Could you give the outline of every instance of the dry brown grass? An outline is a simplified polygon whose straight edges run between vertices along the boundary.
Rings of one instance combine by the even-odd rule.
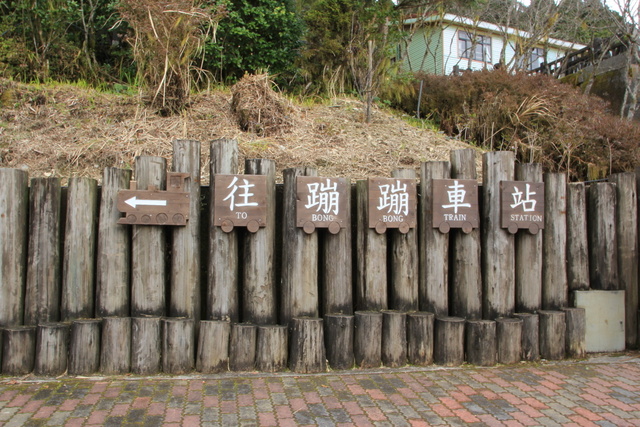
[[[241,130],[231,111],[231,93],[227,90],[218,90],[194,96],[191,107],[178,116],[161,117],[142,104],[136,96],[109,94],[63,85],[47,87],[36,87],[0,80],[0,167],[27,168],[31,177],[56,176],[65,179],[72,176],[87,176],[101,180],[103,167],[132,167],[137,155],[158,155],[171,160],[173,139],[194,139],[202,142],[202,177],[205,184],[209,182],[209,142],[219,138],[234,138],[238,140],[243,164],[243,158],[269,158],[274,160],[278,171],[294,166],[316,166],[320,175],[349,177],[353,180],[374,176],[389,176],[394,168],[405,167],[419,169],[421,162],[432,160],[448,160],[451,149],[468,148],[465,144],[429,130],[416,128],[388,112],[376,109],[371,123],[365,125],[362,103],[348,98],[339,98],[330,103],[295,106],[298,112],[294,126],[269,137]]]

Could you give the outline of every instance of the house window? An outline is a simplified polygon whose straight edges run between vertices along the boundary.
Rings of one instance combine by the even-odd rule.
[[[477,35],[475,36],[468,32],[459,30],[458,33],[458,43],[459,57],[469,59],[491,63],[491,37],[487,36]]]
[[[540,68],[545,61],[544,49],[540,48],[533,48],[530,53],[529,57],[529,61],[528,70],[532,70]]]

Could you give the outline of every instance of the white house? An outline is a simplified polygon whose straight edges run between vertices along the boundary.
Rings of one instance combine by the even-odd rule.
[[[422,71],[427,73],[445,75],[451,74],[456,66],[461,70],[470,70],[492,69],[498,62],[511,69],[517,68],[531,70],[562,57],[568,53],[585,47],[584,45],[551,38],[545,38],[536,43],[531,42],[531,36],[527,32],[486,22],[478,21],[452,14],[434,15],[423,18],[413,18],[405,21],[406,26],[416,28],[398,49],[398,58],[402,58],[404,69],[414,72]]]

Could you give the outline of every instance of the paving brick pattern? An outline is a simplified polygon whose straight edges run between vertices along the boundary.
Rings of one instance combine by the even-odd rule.
[[[313,375],[296,375],[289,373],[265,375],[255,373],[212,376],[164,377],[109,377],[81,378],[65,377],[54,380],[0,378],[0,426],[160,426],[236,426],[424,426],[433,425],[540,426],[556,425],[577,426],[640,426],[640,354],[627,354],[619,357],[602,357],[588,361],[529,364],[489,368],[472,367],[353,371]]]

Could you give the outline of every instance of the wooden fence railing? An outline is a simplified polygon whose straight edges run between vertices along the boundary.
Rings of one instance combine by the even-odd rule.
[[[68,188],[61,187],[59,178],[32,178],[23,170],[0,168],[0,351],[2,375],[106,374],[144,374],[259,370],[309,372],[360,367],[474,363],[479,365],[582,356],[585,352],[585,308],[573,307],[572,292],[590,290],[625,290],[626,347],[638,346],[638,245],[636,173],[614,174],[608,182],[567,184],[565,174],[543,173],[539,165],[516,164],[512,152],[483,153],[483,180],[479,187],[479,227],[433,227],[435,185],[442,179],[477,181],[474,149],[452,151],[450,162],[425,162],[419,171],[393,170],[393,178],[418,180],[417,227],[370,227],[370,196],[366,181],[347,183],[345,222],[324,228],[296,223],[299,177],[317,176],[315,168],[294,168],[283,171],[284,185],[275,185],[275,162],[262,159],[246,160],[245,174],[264,176],[266,182],[264,218],[251,226],[217,225],[214,206],[222,194],[215,194],[216,174],[238,174],[238,146],[232,139],[211,142],[211,186],[200,186],[200,142],[180,140],[174,142],[172,176],[182,177],[181,196],[189,200],[186,226],[144,225],[145,218],[123,217],[118,208],[118,193],[128,190],[133,171],[107,167],[100,188],[92,178],[70,178]],[[544,182],[544,228],[536,234],[501,227],[501,184],[506,181]],[[137,189],[151,193],[175,187],[168,183],[165,158],[138,157],[134,172]],[[168,221],[166,211],[152,221]]]

